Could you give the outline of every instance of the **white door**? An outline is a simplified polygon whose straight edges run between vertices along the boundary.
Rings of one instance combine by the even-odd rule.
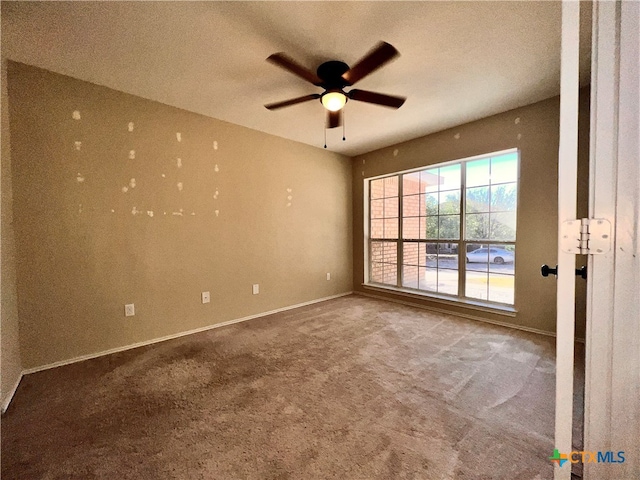
[[[589,218],[601,219],[612,227],[607,234],[610,245],[599,252],[590,245],[588,265],[585,384],[584,451],[592,453],[602,452],[605,461],[593,461],[592,455],[585,455],[583,479],[604,480],[640,478],[640,312],[638,299],[640,295],[640,252],[638,236],[640,225],[640,34],[640,2],[595,0],[593,6],[589,207]],[[573,375],[575,279],[574,275],[575,257],[563,244],[565,233],[562,223],[576,218],[579,15],[580,3],[564,0],[562,26],[561,106],[559,162],[559,211],[557,309],[556,412],[555,448],[560,452],[568,455],[572,450]],[[571,462],[556,462],[554,473],[555,480],[570,480]]]
[[[557,303],[555,442],[555,448],[562,454],[569,454],[572,450],[573,384],[575,315],[575,253],[568,253],[563,247],[566,243],[563,224],[567,221],[575,220],[577,209],[577,169],[578,123],[579,62],[580,2],[563,0],[562,11],[560,129],[558,187],[558,242]],[[554,462],[554,480],[571,480],[571,462]]]

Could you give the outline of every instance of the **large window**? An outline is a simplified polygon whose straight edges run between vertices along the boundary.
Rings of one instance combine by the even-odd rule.
[[[514,292],[518,156],[517,150],[434,166],[422,170],[400,173],[369,181],[369,283],[512,305],[514,301]]]

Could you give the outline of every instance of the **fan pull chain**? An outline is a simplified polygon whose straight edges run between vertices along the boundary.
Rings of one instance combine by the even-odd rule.
[[[323,127],[324,135],[324,146],[325,150],[327,148],[326,139],[326,129],[327,131],[326,126],[324,129]]]
[[[343,135],[342,140],[344,141],[346,140],[345,131],[345,115],[344,110],[343,108],[342,117]]]

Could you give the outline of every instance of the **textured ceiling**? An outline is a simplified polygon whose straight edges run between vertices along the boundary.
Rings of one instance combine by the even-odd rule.
[[[328,130],[328,149],[350,155],[356,155],[548,98],[559,93],[561,3],[549,1],[501,2],[185,2],[2,2],[2,50],[5,57],[153,100],[318,147],[323,145],[324,110],[317,100],[276,111],[267,111],[263,104],[322,91],[264,60],[272,53],[283,51],[314,71],[321,62],[335,58],[352,65],[381,39],[394,45],[402,56],[359,82],[356,87],[409,98],[399,111],[353,101],[344,108],[347,140],[343,143],[341,129]],[[589,83],[589,48],[583,49],[582,84]],[[588,28],[584,28],[582,43],[589,46]],[[582,24],[589,25],[588,11]]]

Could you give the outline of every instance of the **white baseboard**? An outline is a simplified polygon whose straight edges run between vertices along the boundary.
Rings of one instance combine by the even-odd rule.
[[[8,408],[15,394],[24,374],[24,372],[21,372],[18,377],[18,378],[15,383],[15,384],[5,399],[3,399],[1,408],[2,414],[4,414]]]
[[[25,369],[21,374],[25,375],[58,367],[124,351],[165,341],[205,331],[230,325],[274,314],[293,309],[325,301],[349,295],[354,292],[350,291],[343,293],[334,295],[313,300],[273,310],[252,315],[186,331],[157,338],[124,346],[84,355],[40,366]]]
[[[355,291],[355,294],[363,296],[405,305],[445,314],[496,325],[546,336],[555,337],[555,333],[533,328],[510,323],[493,320],[474,315],[449,311],[445,309],[425,305],[408,301],[382,296],[365,292]]]

